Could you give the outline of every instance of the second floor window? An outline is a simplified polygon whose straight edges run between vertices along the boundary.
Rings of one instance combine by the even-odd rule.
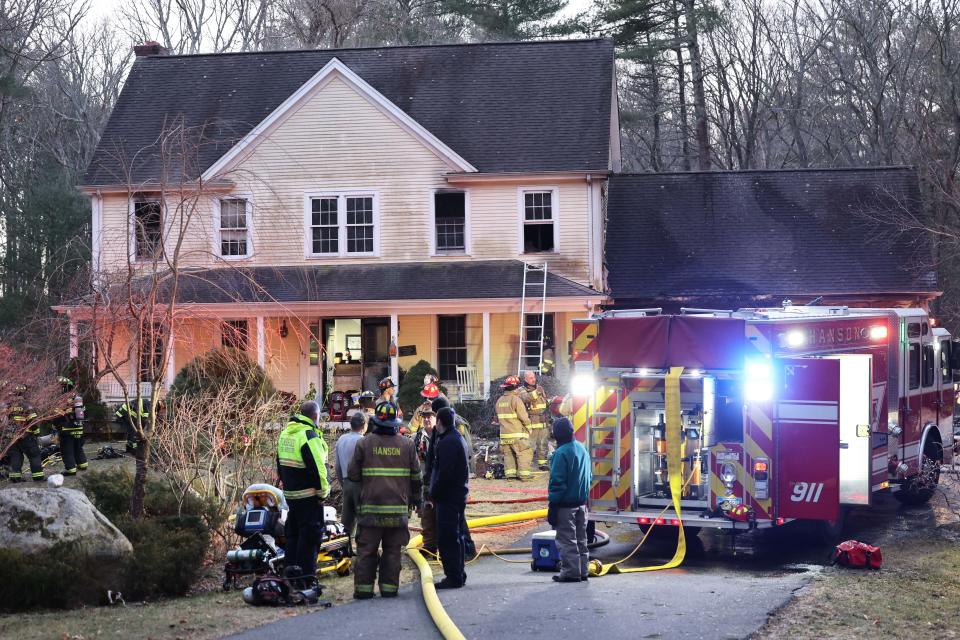
[[[245,351],[247,350],[249,338],[248,320],[229,320],[224,322],[222,329],[222,343],[223,347]]]
[[[522,192],[523,212],[523,253],[551,252],[555,250],[555,199],[553,190],[531,191]]]
[[[133,211],[134,233],[134,258],[138,260],[151,260],[158,256],[162,247],[162,207],[160,202],[156,200],[139,200],[134,203]]]
[[[310,198],[308,240],[308,252],[312,255],[337,255],[341,256],[360,255],[376,255],[376,226],[377,222],[376,199],[372,194],[351,194],[349,195],[325,195]]]
[[[218,226],[219,242],[219,255],[226,258],[245,257],[249,256],[251,252],[249,233],[250,228],[249,224],[248,201],[241,198],[232,198],[219,200],[219,222]]]
[[[434,209],[436,242],[435,246],[438,253],[464,253],[466,249],[465,240],[465,225],[466,219],[465,192],[437,192],[434,196]]]

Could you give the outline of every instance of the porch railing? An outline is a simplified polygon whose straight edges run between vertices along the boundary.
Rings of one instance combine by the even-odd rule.
[[[123,389],[120,382],[113,380],[102,380],[97,386],[100,392],[102,401],[108,403],[119,402],[123,402],[124,398]],[[140,392],[144,397],[149,396],[152,392],[152,383],[140,382]],[[127,382],[127,391],[130,396],[136,395],[137,386],[135,382]]]

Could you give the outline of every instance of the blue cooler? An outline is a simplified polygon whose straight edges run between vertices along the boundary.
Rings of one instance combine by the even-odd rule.
[[[556,531],[551,530],[533,534],[532,539],[532,555],[531,570],[536,571],[559,571],[560,565],[560,559],[558,549],[556,543]]]

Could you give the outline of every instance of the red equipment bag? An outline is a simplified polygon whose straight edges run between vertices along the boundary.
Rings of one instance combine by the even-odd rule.
[[[841,543],[836,546],[833,558],[833,563],[852,568],[880,569],[883,561],[881,548],[854,540],[849,540]]]

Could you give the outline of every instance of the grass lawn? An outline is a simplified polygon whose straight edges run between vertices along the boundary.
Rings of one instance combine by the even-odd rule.
[[[892,544],[883,547],[884,567],[880,572],[834,568],[825,571],[799,593],[798,597],[776,614],[754,637],[765,639],[810,639],[831,638],[856,640],[908,638],[912,640],[960,638],[960,523],[921,532]]]

